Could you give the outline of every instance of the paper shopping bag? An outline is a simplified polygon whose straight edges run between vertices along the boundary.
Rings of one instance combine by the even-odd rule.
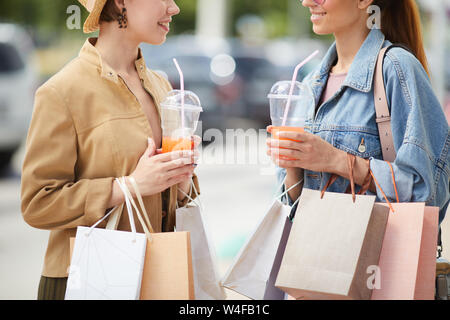
[[[370,275],[367,271],[369,267],[378,265],[389,209],[384,206],[375,204],[375,196],[356,195],[353,203],[351,195],[339,193],[325,192],[321,199],[321,192],[304,188],[302,192],[279,272],[276,281],[276,285],[295,299],[303,298],[310,299],[370,299],[372,289],[366,284]]]
[[[194,291],[194,277],[192,263],[191,244],[189,232],[169,232],[165,233],[152,233],[152,241],[148,241],[146,250],[140,300],[191,300],[195,298]]]
[[[208,233],[208,229],[202,214],[201,206],[197,205],[189,205],[176,210],[176,232],[185,231],[190,232],[192,258],[192,262],[194,273],[195,298],[199,300],[207,300],[211,299],[220,300],[225,300],[225,293],[223,288],[220,284],[216,263],[216,256],[214,246]]]
[[[139,188],[134,178],[130,176],[127,178],[134,190],[141,209],[139,210],[125,183],[121,186],[125,189],[130,207],[133,206],[146,234],[148,240],[146,250],[140,298],[142,300],[187,300],[195,298],[194,291],[194,284],[190,235],[189,232],[174,232],[154,233],[149,231],[153,229],[147,214]]]
[[[66,300],[101,300],[105,299],[124,300],[135,300],[139,298],[146,243],[145,235],[129,232],[82,227],[78,227],[75,239],[65,297]]]
[[[393,203],[394,212],[390,212],[380,258],[378,279],[375,279],[374,288],[372,295],[372,300],[410,300],[414,299],[427,300],[433,300],[435,291],[436,257],[436,249],[438,230],[439,208],[435,207],[426,207],[424,203]]]
[[[292,224],[288,217],[292,207],[282,204],[279,200],[275,200],[270,208],[257,225],[256,229],[252,233],[236,257],[222,281],[223,286],[246,296],[252,299],[259,300],[265,299],[269,300],[283,300],[285,295],[283,291],[275,287],[275,281]]]
[[[169,233],[153,233],[151,242],[147,241],[144,265],[139,299],[144,300],[191,300],[195,298],[194,289],[194,279],[190,246],[190,238],[188,232],[173,232]],[[71,253],[76,239],[71,238]]]

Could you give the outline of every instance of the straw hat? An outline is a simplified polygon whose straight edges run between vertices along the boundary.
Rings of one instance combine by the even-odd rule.
[[[108,0],[78,0],[89,12],[90,13],[85,22],[84,25],[83,29],[84,33],[90,33],[95,31],[98,30],[99,26],[99,19],[102,11],[107,1]]]

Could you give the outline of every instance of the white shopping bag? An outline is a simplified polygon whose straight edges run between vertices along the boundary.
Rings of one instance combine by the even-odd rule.
[[[78,227],[71,262],[65,297],[66,300],[139,300],[140,289],[147,241],[145,234],[136,233],[135,225],[129,200],[124,189],[126,186],[123,180],[116,179],[124,193],[132,232],[94,228],[121,206],[113,209],[99,221],[91,227]]]
[[[191,189],[193,188],[196,194],[196,200],[194,200],[184,193],[195,205],[190,204],[176,210],[176,232],[185,231],[190,232],[192,256],[192,261],[194,273],[194,278],[195,298],[198,300],[225,300],[225,291],[220,284],[220,279],[217,272],[216,257],[214,246],[209,235],[207,226],[204,217],[202,213],[203,209],[198,193],[194,184],[192,184]]]
[[[289,235],[292,224],[289,218],[291,207],[287,205],[282,204],[279,199],[283,197],[288,191],[300,184],[304,180],[301,180],[276,198],[251,235],[236,257],[222,281],[223,286],[255,300],[285,300],[285,293],[279,289],[275,287],[275,282]]]

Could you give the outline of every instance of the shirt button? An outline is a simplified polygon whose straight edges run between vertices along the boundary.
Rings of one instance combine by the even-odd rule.
[[[364,142],[364,138],[362,138],[361,142],[358,148],[358,150],[360,153],[364,153],[366,151],[366,147]]]

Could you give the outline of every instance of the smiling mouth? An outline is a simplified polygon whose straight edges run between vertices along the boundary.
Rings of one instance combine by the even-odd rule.
[[[316,20],[314,19],[319,19],[326,15],[326,13],[312,13],[311,15],[311,19]]]
[[[157,24],[165,30],[168,31],[170,30],[170,23],[168,22],[166,23],[159,23]]]

